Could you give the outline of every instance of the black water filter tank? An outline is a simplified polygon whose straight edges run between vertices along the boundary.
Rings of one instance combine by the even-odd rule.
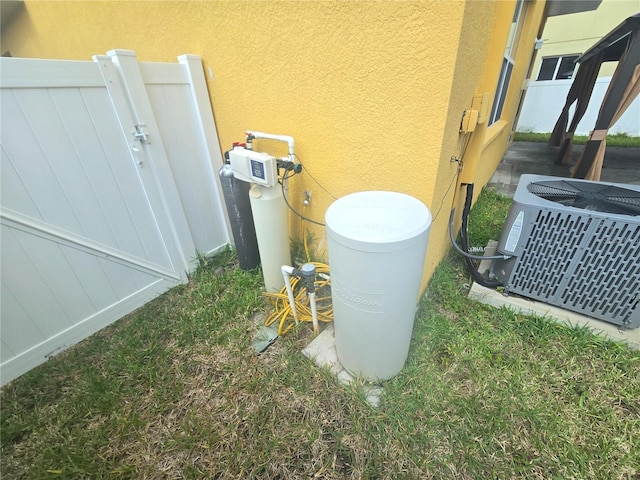
[[[229,159],[228,152],[225,152],[225,163],[219,171],[219,175],[227,211],[239,261],[239,265],[242,270],[249,270],[257,267],[260,263],[260,259],[249,194],[250,184],[235,178]]]

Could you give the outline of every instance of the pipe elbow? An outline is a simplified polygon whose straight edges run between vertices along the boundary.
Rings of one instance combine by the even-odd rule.
[[[286,265],[283,265],[281,268],[282,273],[290,276],[293,275],[294,275],[294,267]]]
[[[259,132],[247,130],[246,135],[254,138],[258,138],[275,140],[285,142],[288,144],[288,148],[290,160],[294,161],[293,160],[295,153],[295,139],[291,136],[285,135],[271,134],[263,132]]]

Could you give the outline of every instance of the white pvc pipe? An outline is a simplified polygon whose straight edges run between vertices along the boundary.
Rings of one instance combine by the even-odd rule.
[[[298,324],[297,311],[295,305],[295,301],[291,284],[290,280],[290,276],[292,275],[294,270],[293,267],[286,265],[282,265],[281,269],[284,280],[285,285],[287,292],[290,305],[294,318],[296,325]]]
[[[288,144],[289,154],[289,160],[293,162],[294,160],[294,138],[290,136],[284,135],[271,134],[262,132],[257,132],[248,130],[246,133],[247,136],[252,136],[255,138],[269,139],[279,141],[285,142]]]
[[[312,316],[313,328],[314,334],[319,334],[319,327],[317,313],[316,299],[316,295],[314,291],[313,293],[308,293],[309,300],[310,300]]]

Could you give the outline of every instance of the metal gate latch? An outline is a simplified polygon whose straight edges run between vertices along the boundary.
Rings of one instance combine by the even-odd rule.
[[[148,133],[143,130],[146,125],[142,123],[143,124],[136,124],[135,127],[135,131],[131,132],[133,136],[143,144],[150,144],[150,142],[148,138]]]

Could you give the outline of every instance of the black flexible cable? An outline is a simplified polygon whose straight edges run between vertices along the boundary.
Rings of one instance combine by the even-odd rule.
[[[283,198],[288,208],[296,215],[302,219],[311,223],[321,226],[325,226],[325,224],[321,222],[311,219],[301,214],[293,208],[293,207],[289,202],[286,195],[284,182],[296,174],[292,166],[285,168],[285,172],[283,175],[281,183],[282,191]]]
[[[315,178],[311,173],[308,168],[308,167],[304,166],[303,162],[302,161],[298,155],[294,153],[295,158],[298,159],[299,164],[303,166],[305,173],[309,175],[316,184],[328,195],[334,200],[338,199],[332,194],[321,184]]]
[[[466,184],[466,195],[465,202],[462,214],[462,222],[460,234],[462,247],[464,251],[469,252],[468,227],[468,222],[473,196],[473,184]],[[495,288],[501,285],[498,281],[489,279],[483,276],[477,269],[472,259],[467,256],[464,256],[468,271],[472,276],[475,282],[485,287],[491,288]]]
[[[444,204],[446,198],[451,188],[457,181],[461,169],[458,167],[456,171],[456,173],[453,177],[446,191],[441,200],[438,210],[433,218],[432,223],[436,223],[435,222],[439,215],[441,211]]]

